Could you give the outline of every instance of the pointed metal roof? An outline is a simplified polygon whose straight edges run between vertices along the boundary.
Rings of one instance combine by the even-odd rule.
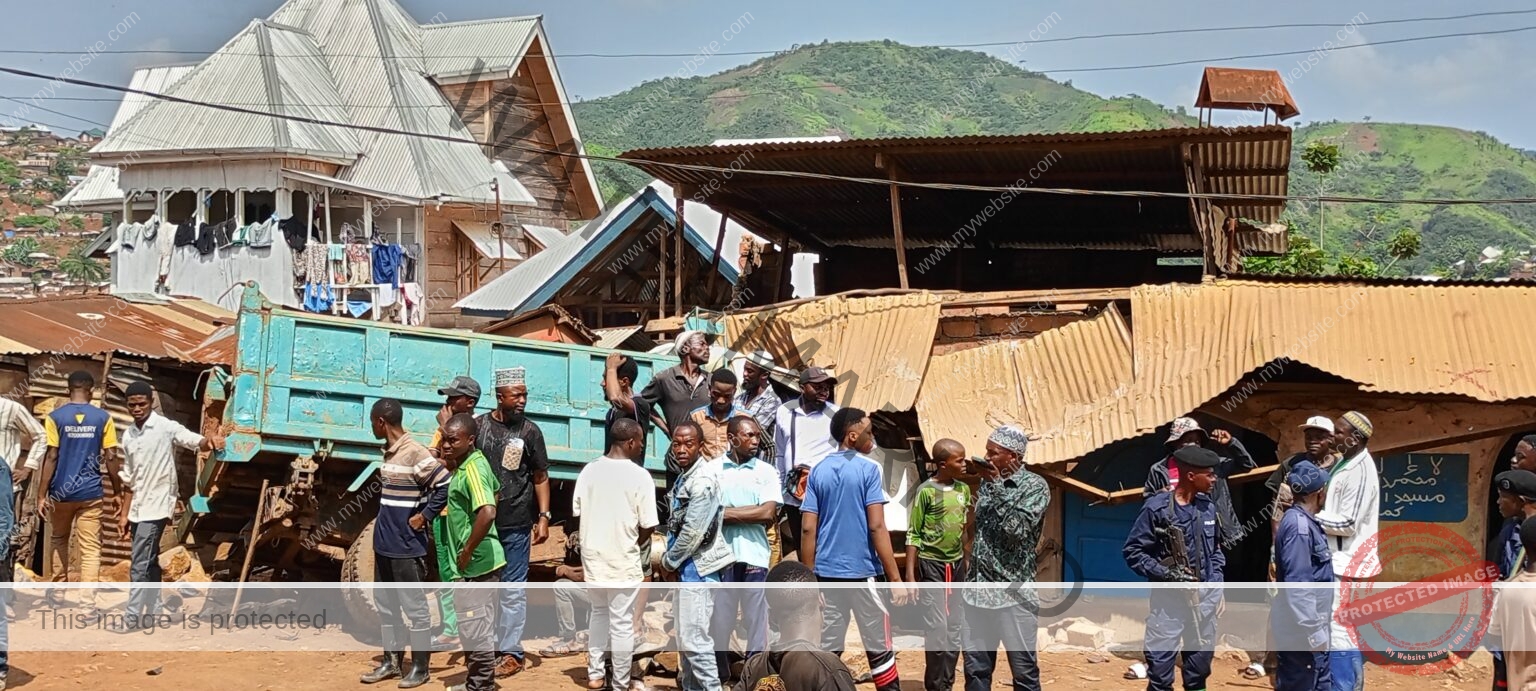
[[[169,94],[195,101],[236,104],[263,103],[270,112],[336,122],[351,120],[316,43],[308,33],[292,27],[256,20],[171,86]],[[179,154],[203,152],[242,152],[287,154],[351,164],[364,150],[351,129],[214,109],[185,103],[153,100],[113,130],[91,152],[99,158],[112,154]]]

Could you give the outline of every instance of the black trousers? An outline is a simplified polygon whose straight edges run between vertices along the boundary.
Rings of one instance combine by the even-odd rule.
[[[473,587],[455,589],[454,606],[458,621],[461,645],[466,657],[467,675],[465,686],[466,691],[495,691],[496,685],[494,675],[496,664],[495,616],[497,609],[497,589]],[[500,583],[500,572],[493,572],[482,576],[465,579],[464,583],[481,584]]]
[[[858,584],[857,587],[822,588],[823,605],[822,648],[841,657],[850,620],[856,621],[877,691],[900,691],[900,683],[895,654],[891,638],[889,616],[882,597],[880,581],[874,578],[860,580],[817,577],[820,582]]]
[[[784,505],[782,509],[783,518],[781,522],[780,539],[780,559],[787,559],[790,552],[797,551],[800,545],[801,527],[801,513],[799,507]]]
[[[924,687],[926,691],[947,691],[953,688],[961,646],[964,615],[963,590],[946,587],[927,586],[919,589],[919,600],[924,612],[925,640],[925,662]],[[917,577],[922,584],[946,584],[965,581],[964,562],[940,562],[919,558],[917,565]]]
[[[380,555],[376,557],[375,582],[383,585],[374,589],[377,606],[380,616],[384,651],[401,652],[409,645],[424,652],[430,647],[430,612],[426,589],[418,587],[392,585],[398,583],[421,583],[429,580],[425,557],[393,558]],[[426,633],[426,645],[421,644],[422,632]]]

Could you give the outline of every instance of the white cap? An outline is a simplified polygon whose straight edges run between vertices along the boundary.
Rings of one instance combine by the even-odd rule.
[[[1335,428],[1333,422],[1328,418],[1324,416],[1312,416],[1307,419],[1304,424],[1298,426],[1302,429],[1308,429],[1310,428],[1322,430],[1330,434],[1335,433]]]

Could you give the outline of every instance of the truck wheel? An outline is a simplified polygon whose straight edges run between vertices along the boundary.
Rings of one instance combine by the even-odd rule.
[[[369,521],[347,550],[342,567],[341,580],[348,584],[372,583],[375,575],[375,556],[373,548],[374,521]],[[366,588],[343,586],[343,598],[345,607],[356,630],[377,633],[380,628],[380,618],[372,589]]]

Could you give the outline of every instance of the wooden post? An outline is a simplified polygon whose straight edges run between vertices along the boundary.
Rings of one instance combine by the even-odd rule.
[[[676,226],[674,240],[674,258],[676,269],[673,278],[673,289],[675,316],[681,317],[684,313],[684,308],[682,304],[682,276],[685,264],[684,247],[685,217],[684,219],[686,198],[679,195],[676,199]]]
[[[900,191],[900,186],[894,183],[890,187],[890,197],[895,249],[899,279],[899,287],[906,290],[909,286],[901,212]]]
[[[779,259],[779,264],[776,271],[776,277],[773,289],[773,303],[782,302],[785,287],[789,280],[789,271],[793,261],[794,251],[786,238],[780,246]]]
[[[667,303],[667,240],[666,226],[663,222],[657,227],[661,234],[657,245],[658,253],[659,274],[657,286],[658,300],[658,318],[665,318]]]
[[[323,197],[324,226],[326,237],[326,243],[330,244],[334,243],[332,231],[330,188],[326,186]]]
[[[499,180],[492,180],[492,187],[495,197],[495,221],[492,226],[496,236],[499,254],[497,268],[499,273],[505,273],[505,243],[503,239],[503,221]]]
[[[708,272],[706,295],[713,298],[717,275],[721,272],[719,267],[728,220],[728,213],[722,213],[715,243],[713,255]]]
[[[255,515],[253,519],[251,532],[242,568],[239,576],[231,610],[232,618],[238,610],[243,593],[243,585],[248,577],[257,542],[260,536],[263,517],[266,505],[269,480],[263,479]]]

